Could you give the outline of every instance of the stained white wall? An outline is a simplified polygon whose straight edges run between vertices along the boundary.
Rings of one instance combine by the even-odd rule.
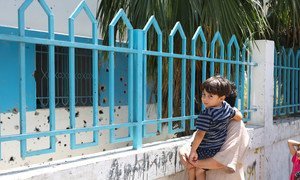
[[[29,157],[22,159],[20,155],[20,143],[17,141],[1,142],[2,150],[2,159],[0,163],[1,170],[7,169],[15,167],[26,166],[38,163],[55,161],[56,160],[85,155],[133,145],[131,141],[119,143],[109,143],[109,130],[99,131],[99,145],[92,147],[71,150],[70,145],[70,134],[56,136],[56,152],[37,156]],[[49,131],[49,124],[48,119],[49,113],[49,109],[39,109],[34,112],[27,112],[26,117],[26,132],[31,133]],[[8,135],[19,134],[20,130],[19,113],[2,113],[0,116],[1,125],[0,130],[2,136]],[[93,120],[92,107],[76,107],[76,128],[92,127]],[[70,128],[69,115],[68,108],[56,108],[56,130],[64,130]],[[49,138],[42,137],[40,138],[35,138],[27,140],[27,151],[32,151],[49,148]],[[115,108],[115,124],[124,123],[128,122],[128,110],[127,106],[119,106]],[[173,135],[167,133],[167,127],[163,125],[163,132],[154,137],[144,139],[142,143],[156,142],[154,141],[166,140],[173,137]],[[99,107],[99,125],[109,125],[109,107]],[[76,135],[76,143],[78,144],[92,142],[93,138],[92,132],[81,132]],[[120,128],[115,131],[115,138],[128,136],[128,128]],[[149,105],[148,119],[155,119],[156,116],[155,105]],[[155,132],[157,131],[157,125],[148,125],[147,130],[148,133]]]

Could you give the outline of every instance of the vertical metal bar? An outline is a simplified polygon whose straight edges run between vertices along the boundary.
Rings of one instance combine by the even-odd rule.
[[[277,71],[278,71],[277,64],[277,51],[275,47],[274,54],[274,94],[273,103],[273,107],[276,107],[277,105],[277,81],[276,79],[278,78]],[[277,109],[273,108],[273,116],[276,116],[277,114]]]
[[[20,65],[20,79],[19,83],[20,89],[20,93],[19,97],[20,103],[19,107],[20,111],[20,133],[25,135],[26,131],[26,67],[25,60],[26,56],[25,51],[25,43],[21,42],[19,44]],[[18,10],[18,22],[19,36],[21,37],[25,37],[25,11],[32,2],[32,0],[26,0],[21,6]],[[27,148],[27,144],[26,140],[21,140],[21,157],[25,159]]]
[[[98,90],[99,83],[98,76],[99,76],[98,71],[98,51],[97,49],[93,49],[92,52],[92,69],[93,77],[92,75],[93,81],[93,121],[93,126],[98,126],[99,123],[98,118],[98,105],[99,107],[98,98],[99,95]],[[97,24],[95,21],[92,25],[93,44],[96,45],[98,44],[98,37]],[[93,140],[97,145],[99,141],[99,131],[93,131]]]
[[[114,52],[110,51],[109,54],[109,116],[110,124],[114,124],[114,90],[115,92],[114,83],[115,80],[114,75],[114,62],[115,57]],[[114,27],[109,26],[109,45],[110,47],[114,47]],[[110,129],[110,142],[114,141],[113,140],[114,134],[114,130],[112,129]]]
[[[202,83],[206,80],[207,68],[207,63],[206,61],[202,61]],[[204,44],[203,42],[202,51],[203,57],[206,58],[207,56],[207,47],[206,40]],[[202,104],[201,108],[202,106],[202,110],[205,108]],[[203,36],[204,38],[204,35]]]
[[[249,52],[247,58],[248,66],[247,64],[248,74],[248,93],[247,104],[247,108],[250,109],[251,107],[250,98],[251,100],[251,91],[250,91],[252,87],[252,81],[251,83],[252,77],[252,68],[249,64],[252,62],[252,57],[250,53]],[[247,119],[250,120],[251,118],[251,113],[248,113],[248,115]]]
[[[213,76],[214,74],[214,61],[211,61],[210,64],[210,76]],[[212,44],[211,42],[211,58],[214,58],[215,54],[214,56],[215,47],[215,44]]]
[[[223,47],[222,43],[220,43],[221,45],[220,44],[220,49],[221,53],[220,51],[221,57],[220,55],[221,59],[224,59],[224,45]],[[220,75],[223,76],[224,76],[224,63],[220,63]]]
[[[160,120],[162,117],[162,56],[159,56],[158,59],[158,82],[157,86],[158,98],[158,114],[157,118]],[[161,52],[162,52],[162,34],[159,34],[158,37],[158,51]],[[163,131],[162,130],[162,124],[160,123],[159,122],[158,127],[159,132]]]
[[[284,101],[284,105],[287,105],[287,69],[285,68],[283,71],[283,79],[284,87],[283,85],[284,89],[283,89],[284,91],[284,97],[283,95]],[[285,49],[282,50],[284,50],[283,57],[283,63],[284,67],[288,67],[287,66],[286,53]],[[284,114],[287,114],[287,108],[284,108]]]
[[[69,100],[70,118],[70,129],[74,129],[76,128],[75,119],[75,63],[75,48],[71,47],[69,47]],[[69,40],[70,42],[74,42],[75,41],[74,34],[74,20],[75,19],[71,18],[69,20]],[[76,135],[75,133],[71,133],[70,135],[70,139],[71,149],[74,149],[76,145]]]
[[[282,94],[282,86],[283,84],[281,79],[282,77],[282,56],[283,54],[280,50],[278,56],[277,62],[278,60],[278,68],[279,66],[278,73],[278,106],[279,106],[283,105]],[[281,115],[282,109],[283,108],[278,108],[278,110],[277,110],[279,115]]]
[[[181,83],[181,115],[183,118],[186,114],[186,107],[185,109],[186,103],[185,99],[186,93],[186,59],[182,59],[181,68],[181,76],[182,74]],[[186,39],[182,39],[182,54],[185,55],[186,55]],[[181,128],[185,129],[185,120],[182,120],[181,123]]]
[[[128,56],[128,122],[133,122],[133,77],[133,55],[131,52]],[[130,49],[132,49],[134,48],[133,45],[134,42],[133,31],[132,29],[128,29],[128,40],[129,38],[128,45]],[[130,138],[133,137],[133,127],[129,127],[129,136]],[[147,87],[146,85],[145,88]]]
[[[227,79],[230,80],[231,78],[231,65],[229,62],[227,65],[227,74],[226,72],[227,76]],[[227,59],[230,60],[231,60],[232,56],[231,58],[231,46],[227,48]],[[238,73],[238,71],[235,72]]]
[[[144,120],[148,119],[146,117],[146,113],[147,99],[146,101],[147,93],[147,55],[143,55],[143,101],[142,112],[143,120]],[[144,32],[143,30],[144,40],[143,48],[144,46],[146,50],[147,49],[147,45],[148,41],[146,40],[148,40],[145,33]],[[143,127],[143,137],[145,137],[147,133],[147,129],[146,131],[147,126],[145,124]]]
[[[295,103],[295,73],[294,75],[295,69],[291,69],[290,72],[290,80],[291,86],[290,99],[289,97],[290,101],[290,104],[293,105],[290,109],[292,111],[289,113],[294,113],[295,111],[295,105],[294,107]],[[289,67],[294,68],[295,68],[295,59],[293,51],[293,49],[290,49],[289,56],[289,63],[290,63]]]
[[[196,113],[194,112],[195,110],[195,79],[196,73],[195,60],[191,60],[191,90],[190,95],[191,99],[190,100],[190,116],[192,116]],[[193,37],[191,45],[191,50],[192,56],[196,56],[196,43],[197,39]],[[194,118],[192,118],[190,122],[190,129],[194,129]]]
[[[235,84],[237,88],[238,92],[240,92],[240,88],[241,88],[239,85],[239,81],[240,75],[239,77],[240,66],[241,65],[237,64],[235,66]],[[237,46],[236,48],[236,62],[239,62],[240,56],[239,57],[240,53],[240,50]],[[239,98],[237,98],[235,104],[236,108],[237,107],[240,105],[238,104]]]
[[[291,105],[290,100],[290,92],[291,94],[290,84],[291,82],[290,81],[291,69],[286,69],[287,71],[287,92],[286,92],[287,94],[286,99],[287,105]],[[291,59],[289,55],[288,54],[287,61],[287,67],[291,67],[290,66]],[[290,114],[290,109],[292,108],[288,107],[287,110],[287,114]]]
[[[143,56],[142,52],[143,48],[143,31],[141,30],[134,30],[134,48],[138,50],[138,54],[135,54],[134,62],[134,68],[133,73],[134,71],[134,77],[135,81],[133,90],[135,95],[134,98],[134,117],[133,121],[138,123],[134,128],[133,149],[140,149],[142,146],[142,135],[143,137],[142,128],[142,114],[143,94],[143,75],[143,71],[142,73],[143,67]]]
[[[171,57],[169,57],[168,68],[168,118],[172,118],[173,116],[173,58]],[[173,41],[171,37],[169,37],[169,51],[172,55],[173,51]],[[172,132],[172,123],[171,121],[168,125],[168,128],[169,132]]]
[[[237,83],[237,85],[239,88],[239,93],[240,91],[239,95],[241,100],[241,105],[240,110],[243,111],[244,109],[244,98],[245,100],[244,96],[245,82],[245,65],[244,63],[241,67],[241,71],[240,75],[241,79],[241,84],[239,87]],[[246,60],[246,46],[244,43],[242,51],[242,62],[245,62]],[[250,91],[250,90],[251,89],[247,90]]]
[[[56,126],[55,117],[55,48],[53,45],[49,45],[49,66],[49,106],[50,116],[49,121],[50,127],[50,131],[54,131]],[[52,13],[51,14],[48,18],[48,24],[49,38],[50,40],[54,40],[54,21]],[[55,150],[56,145],[55,136],[51,136],[50,139],[50,148],[54,150]],[[50,11],[50,9],[47,10]],[[45,1],[40,1],[43,2]]]

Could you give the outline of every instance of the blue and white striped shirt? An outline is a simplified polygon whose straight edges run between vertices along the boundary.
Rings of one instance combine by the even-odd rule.
[[[226,101],[223,101],[222,105],[221,107],[213,108],[206,108],[201,112],[196,121],[196,126],[197,130],[204,131],[206,132],[204,137],[199,147],[203,148],[212,149],[220,149],[223,144],[224,144],[227,134],[227,130],[228,124],[230,119],[234,117],[236,112],[235,111]]]

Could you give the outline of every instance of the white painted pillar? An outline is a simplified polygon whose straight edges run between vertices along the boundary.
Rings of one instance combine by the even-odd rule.
[[[266,40],[255,40],[252,45],[252,52],[253,50],[252,57],[253,61],[258,63],[258,66],[253,67],[251,91],[251,105],[255,108],[257,108],[257,111],[253,112],[251,116],[251,119],[248,124],[265,126],[266,127],[271,127],[273,123],[273,106],[274,84],[274,77],[273,73],[274,69],[274,42]]]
[[[271,156],[273,150],[272,149],[270,138],[272,134],[273,126],[273,107],[274,85],[274,42],[266,40],[257,40],[252,43],[252,55],[253,61],[257,62],[259,66],[253,67],[251,91],[251,105],[255,108],[257,108],[257,111],[251,113],[251,119],[248,124],[263,126],[263,130],[262,139],[264,146],[262,150],[263,154],[260,165],[261,169],[260,175],[262,179],[270,179],[270,172],[272,165],[268,161],[269,158],[273,158]]]

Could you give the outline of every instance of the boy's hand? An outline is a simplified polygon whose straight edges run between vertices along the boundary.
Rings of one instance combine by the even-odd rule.
[[[196,151],[191,151],[190,155],[189,156],[189,160],[190,162],[194,162],[198,160],[198,155]]]

